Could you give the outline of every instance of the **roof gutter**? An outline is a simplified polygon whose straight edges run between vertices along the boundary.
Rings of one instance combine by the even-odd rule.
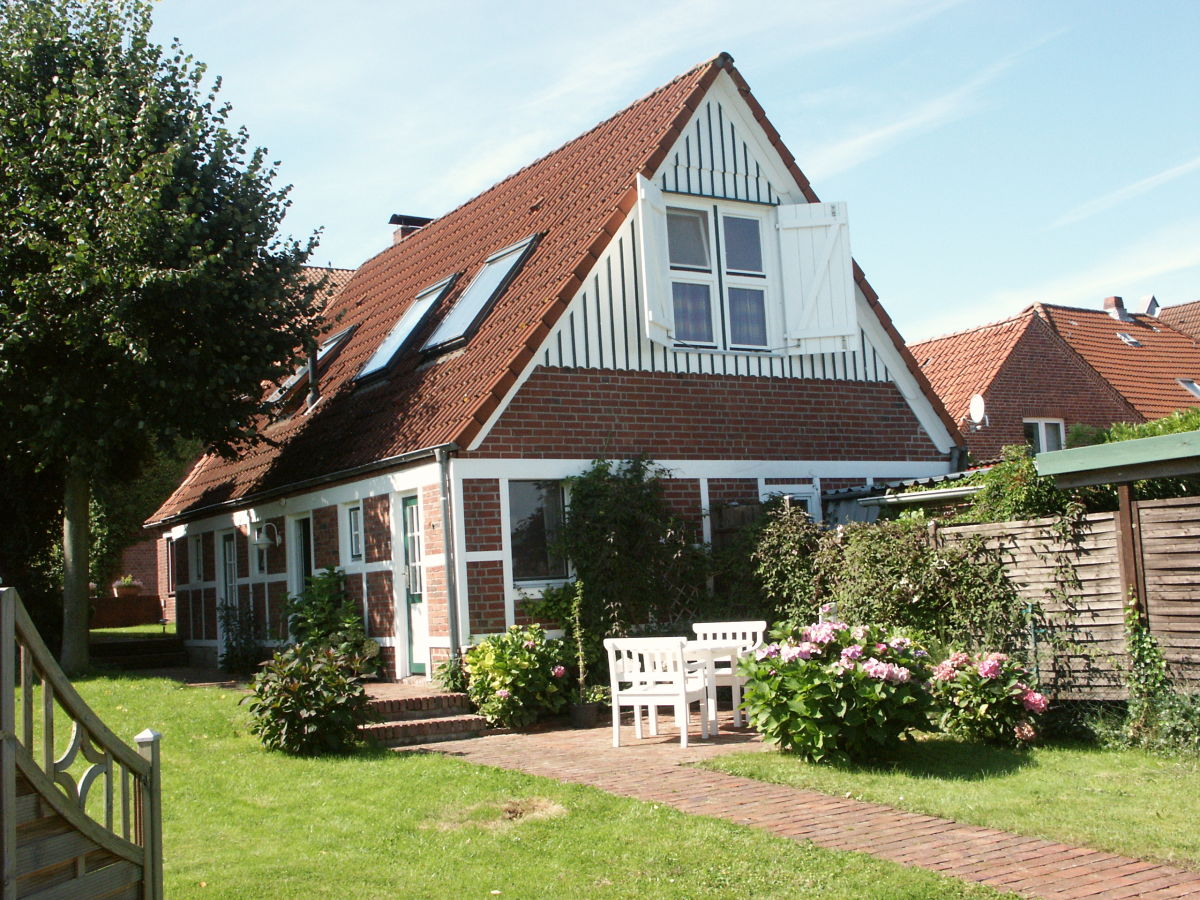
[[[911,505],[938,500],[955,499],[972,495],[982,489],[983,485],[968,485],[934,490],[860,498],[856,502],[863,506],[880,506]]]
[[[298,482],[191,510],[144,524],[144,529],[157,529],[204,517],[219,512],[239,509],[301,491],[400,466],[422,458],[436,458],[439,452],[452,452],[458,450],[458,445],[451,442],[412,451]]]

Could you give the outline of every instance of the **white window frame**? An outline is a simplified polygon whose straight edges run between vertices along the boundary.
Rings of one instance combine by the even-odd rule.
[[[266,522],[257,522],[252,525],[250,548],[250,562],[253,575],[262,576],[267,575],[269,565],[267,556],[268,550],[265,531],[266,527]]]
[[[346,536],[345,557],[349,563],[362,563],[365,558],[363,507],[362,503],[354,503],[345,507],[345,532]],[[354,526],[357,518],[357,530]]]
[[[507,555],[511,584],[518,589],[535,591],[546,586],[563,584],[573,576],[573,569],[570,559],[564,559],[564,574],[545,577],[536,577],[526,578],[518,577],[515,571],[515,557],[512,539],[513,523],[511,517],[511,496],[512,484],[516,482],[554,482],[558,485],[561,501],[561,509],[564,520],[569,508],[570,498],[566,483],[560,478],[516,478],[506,480],[503,499],[504,507],[503,525],[505,530],[503,537]]]
[[[191,539],[189,560],[190,578],[192,584],[201,584],[204,580],[203,555],[203,535],[195,535]]]
[[[1057,426],[1059,430],[1059,448],[1066,448],[1066,428],[1064,419],[1046,418],[1023,418],[1022,423],[1024,432],[1024,426],[1035,425],[1037,429],[1037,443],[1033,445],[1034,453],[1046,452],[1045,447],[1047,446],[1046,433],[1047,426]]]
[[[670,264],[669,237],[665,262],[668,268],[666,283],[667,303],[674,307],[673,286],[675,282],[707,285],[709,289],[712,342],[700,342],[677,339],[675,345],[681,348],[757,354],[770,353],[781,344],[782,324],[781,292],[779,286],[778,249],[775,208],[770,205],[711,198],[694,198],[676,194],[666,194],[667,213],[675,209],[704,214],[706,220],[710,268],[707,272],[690,267],[678,267]],[[724,217],[751,219],[758,222],[763,271],[761,275],[732,271],[727,266]],[[762,290],[763,294],[765,325],[765,344],[733,344],[729,292],[731,288]]]

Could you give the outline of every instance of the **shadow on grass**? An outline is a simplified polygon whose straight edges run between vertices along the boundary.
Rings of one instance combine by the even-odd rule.
[[[961,741],[945,737],[930,737],[902,744],[890,758],[869,763],[838,764],[837,768],[847,772],[874,772],[907,774],[913,777],[955,781],[976,781],[1009,774],[1036,763],[1028,751],[979,743]]]

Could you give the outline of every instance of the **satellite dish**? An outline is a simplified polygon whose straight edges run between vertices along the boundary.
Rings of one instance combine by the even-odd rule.
[[[970,398],[969,405],[969,417],[972,423],[978,426],[983,424],[986,419],[985,401],[981,394],[977,393]]]

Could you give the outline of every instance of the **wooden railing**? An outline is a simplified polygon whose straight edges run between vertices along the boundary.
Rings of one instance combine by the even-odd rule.
[[[162,875],[159,734],[148,729],[135,737],[136,751],[116,737],[84,702],[44,645],[14,589],[0,589],[0,899],[11,900],[33,895],[46,898],[108,896],[126,889],[147,900],[162,900]]]

